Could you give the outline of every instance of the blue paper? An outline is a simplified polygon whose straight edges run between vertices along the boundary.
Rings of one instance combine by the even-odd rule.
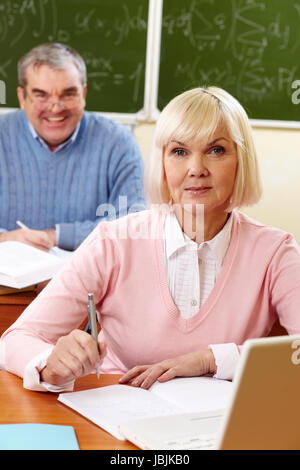
[[[79,450],[78,443],[74,429],[72,426],[46,424],[32,423],[22,423],[18,424],[10,424],[0,425],[0,450]]]

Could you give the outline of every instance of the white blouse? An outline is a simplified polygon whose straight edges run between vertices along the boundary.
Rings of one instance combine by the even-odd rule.
[[[211,240],[198,244],[187,237],[182,231],[178,221],[174,212],[169,212],[166,218],[164,230],[165,240],[165,253],[168,284],[174,301],[177,306],[182,317],[189,318],[196,314],[208,297],[215,283],[217,277],[220,271],[230,242],[232,223],[232,217],[229,218],[221,231]]]
[[[166,218],[164,230],[165,242],[165,257],[168,283],[171,294],[181,316],[187,319],[195,315],[199,310],[208,297],[213,288],[218,275],[220,271],[230,242],[232,225],[232,217],[230,217],[220,232],[211,240],[198,244],[186,236],[182,231],[174,212],[171,211]],[[213,352],[217,367],[217,372],[214,377],[221,379],[232,379],[239,356],[237,346],[233,343],[225,343],[227,344],[209,345]]]

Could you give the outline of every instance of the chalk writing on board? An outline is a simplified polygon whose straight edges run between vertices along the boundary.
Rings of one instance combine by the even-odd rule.
[[[74,34],[80,35],[98,31],[102,31],[105,37],[113,37],[113,41],[115,45],[119,45],[131,32],[140,31],[146,31],[147,27],[147,24],[144,18],[144,13],[142,4],[139,6],[136,13],[132,15],[127,5],[123,4],[120,10],[120,15],[115,18],[113,22],[109,21],[97,13],[96,8],[91,9],[84,12],[79,12],[74,15],[74,26],[75,24]]]
[[[297,88],[296,89],[292,94],[292,100],[293,104],[299,104],[300,102],[300,80],[296,80],[292,83],[292,87],[293,89]]]
[[[5,78],[8,78],[8,75],[7,70],[12,61],[12,59],[8,59],[8,60],[2,63],[0,63],[0,75]]]
[[[9,77],[9,87],[8,100],[17,105],[15,94],[17,75],[17,61],[26,52],[36,45],[47,42],[60,42],[74,47],[83,57],[86,62],[89,92],[87,99],[88,109],[102,111],[125,112],[138,112],[143,106],[146,57],[146,50],[148,11],[148,0],[133,0],[129,2],[119,2],[119,0],[90,0],[89,2],[77,0],[0,0],[0,46],[3,52],[0,56],[0,79],[6,81]],[[100,100],[99,91],[104,92]]]
[[[107,86],[107,82],[113,82],[113,84],[117,86],[123,84],[125,80],[133,82],[132,97],[133,102],[137,101],[140,88],[142,84],[143,76],[143,72],[144,68],[142,63],[138,63],[129,76],[125,76],[123,73],[114,72],[114,66],[106,60],[97,60],[91,61],[98,64],[96,72],[88,72],[88,81],[90,85],[95,91],[100,92]],[[89,59],[85,59],[86,63],[90,63]],[[85,53],[83,53],[83,57],[86,57]],[[103,67],[99,66],[100,62]]]
[[[160,72],[160,99],[166,103],[171,97],[183,90],[200,84],[221,86],[246,103],[262,103],[267,99],[280,95],[290,102],[292,82],[299,76],[300,36],[299,32],[300,14],[300,0],[286,1],[283,9],[279,0],[270,2],[259,0],[192,0],[188,1],[166,0],[162,24],[162,58]],[[169,52],[171,45],[176,40],[176,55]],[[167,79],[174,76],[174,85]]]
[[[0,2],[0,42],[4,42],[8,37],[9,41],[9,47],[12,48],[22,41],[23,37],[30,35],[37,39],[43,36],[44,40],[51,42],[55,40],[58,41],[67,41],[70,37],[68,32],[58,28],[58,17],[56,0],[34,0],[10,1]],[[34,27],[32,28],[29,20],[31,17],[36,18],[38,21]]]
[[[172,35],[179,30],[182,30],[183,35],[187,38],[195,49],[200,51],[207,47],[212,48],[216,41],[220,41],[221,37],[216,31],[216,27],[223,30],[223,24],[222,17],[218,15],[216,16],[215,21],[212,22],[205,17],[205,13],[200,8],[196,8],[198,2],[192,1],[188,10],[182,9],[182,12],[177,17],[171,14],[164,16],[162,26],[166,29],[168,34]],[[194,27],[196,21],[198,27]]]

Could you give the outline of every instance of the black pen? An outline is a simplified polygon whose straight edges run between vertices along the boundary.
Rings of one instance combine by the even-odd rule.
[[[98,338],[97,322],[95,305],[94,298],[94,294],[89,292],[88,297],[88,313],[89,323],[91,331],[91,334],[94,339],[98,345]],[[97,366],[97,377],[99,380],[100,374],[100,366]],[[98,351],[99,349],[99,345],[98,347]]]

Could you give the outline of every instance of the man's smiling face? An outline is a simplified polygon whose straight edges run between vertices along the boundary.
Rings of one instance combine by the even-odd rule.
[[[25,89],[18,86],[18,97],[21,109],[26,113],[27,117],[40,137],[45,140],[51,150],[53,150],[70,137],[83,115],[85,105],[86,89],[86,85],[81,84],[79,72],[73,62],[69,62],[64,69],[55,69],[51,68],[47,65],[41,65],[37,67],[29,66],[26,75],[27,82]]]

